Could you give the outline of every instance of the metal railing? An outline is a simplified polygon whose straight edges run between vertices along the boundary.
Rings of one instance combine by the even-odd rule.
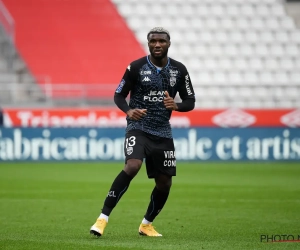
[[[30,83],[0,83],[0,107],[9,106],[16,106],[20,107],[29,106],[67,106],[82,107],[98,105],[104,106],[113,105],[113,98],[117,84],[57,84],[46,83],[42,84]],[[250,86],[254,89],[248,93],[251,87],[244,88],[242,84],[228,86],[221,85],[207,86],[209,85],[194,86],[197,101],[195,106],[204,107],[210,104],[212,108],[221,105],[228,107],[242,107],[255,104],[247,104],[250,102],[256,102],[256,107],[300,107],[299,92],[300,94],[300,85],[295,86],[289,85],[277,85],[275,86],[267,85],[258,84]],[[266,89],[260,93],[262,86]],[[234,92],[230,91],[234,88]]]
[[[14,20],[12,16],[2,1],[0,0],[0,22],[4,29],[8,37],[11,41],[13,44],[15,41],[15,24]]]
[[[5,59],[7,63],[7,67],[8,69],[12,69],[15,58],[15,50],[14,46],[15,40],[15,23],[10,13],[2,1],[0,0],[0,52],[1,54]]]
[[[54,106],[67,105],[78,106],[101,105],[109,105],[113,103],[113,97],[117,84],[56,84],[46,83],[42,84],[28,83],[0,83],[0,106],[16,106],[21,105],[36,106],[40,105],[47,106]]]

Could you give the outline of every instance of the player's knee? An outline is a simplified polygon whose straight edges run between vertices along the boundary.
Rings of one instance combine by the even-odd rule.
[[[141,167],[142,163],[142,161],[137,159],[129,159],[126,164],[124,168],[124,170],[129,176],[134,177],[139,171]]]
[[[172,185],[172,178],[171,176],[161,175],[159,176],[155,179],[156,183],[156,187],[161,191],[165,192],[169,192],[170,189]]]

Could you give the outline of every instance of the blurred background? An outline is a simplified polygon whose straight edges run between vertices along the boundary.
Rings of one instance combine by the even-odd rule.
[[[203,134],[204,128],[220,129],[225,127],[229,129],[249,127],[250,130],[237,130],[228,136],[232,138],[239,133],[243,133],[239,145],[243,142],[244,135],[248,137],[266,138],[280,136],[277,147],[276,140],[271,143],[261,142],[255,147],[261,154],[264,147],[273,158],[276,146],[280,152],[284,150],[284,139],[290,139],[289,150],[285,159],[300,159],[300,144],[299,140],[300,112],[300,2],[280,0],[172,0],[163,0],[155,2],[148,0],[10,0],[0,0],[0,103],[4,116],[4,126],[8,128],[17,127],[125,127],[125,115],[117,110],[113,102],[113,94],[128,64],[137,58],[148,54],[146,35],[150,29],[156,26],[162,26],[170,31],[172,44],[169,51],[169,56],[184,63],[188,68],[196,93],[196,110],[187,114],[174,112],[171,122],[175,128],[203,128],[199,133]],[[269,136],[267,132],[276,128],[281,130]]]
[[[155,4],[148,0],[130,0],[126,1],[116,0],[27,0],[2,0],[1,5],[0,60],[1,104],[6,106],[31,105],[73,105],[79,106],[92,104],[103,105],[111,105],[113,92],[121,78],[129,62],[148,53],[146,34],[151,28],[157,26],[164,26],[170,31],[172,44],[170,51],[170,57],[183,62],[188,68],[196,91],[197,99],[196,107],[201,108],[292,108],[300,106],[300,26],[299,1],[267,0],[202,0],[172,1],[162,0]]]

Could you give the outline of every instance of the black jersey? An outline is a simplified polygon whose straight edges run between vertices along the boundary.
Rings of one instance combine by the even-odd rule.
[[[171,58],[168,58],[168,62],[166,66],[160,69],[151,63],[148,55],[133,62],[128,66],[116,92],[122,95],[126,98],[130,91],[130,98],[129,105],[131,109],[147,109],[147,115],[138,121],[132,120],[127,117],[127,126],[126,131],[129,131],[133,129],[138,129],[150,134],[167,138],[172,138],[171,126],[169,121],[172,111],[167,109],[164,105],[163,101],[165,96],[164,92],[168,91],[169,95],[174,99],[178,91],[180,99],[184,100],[190,98],[195,100],[195,96],[190,77],[186,68],[183,64]]]

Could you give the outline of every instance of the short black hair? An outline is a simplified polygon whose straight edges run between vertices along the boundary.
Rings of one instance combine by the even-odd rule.
[[[147,39],[149,39],[149,35],[155,33],[160,33],[165,34],[167,35],[169,40],[170,40],[170,35],[169,31],[162,27],[155,27],[153,28],[149,31],[147,35]]]

